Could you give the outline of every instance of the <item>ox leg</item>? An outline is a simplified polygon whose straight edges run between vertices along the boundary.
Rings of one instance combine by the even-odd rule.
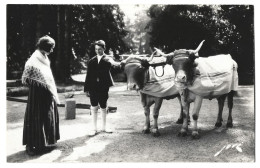
[[[183,108],[181,104],[181,97],[180,96],[176,97],[178,98],[181,108],[180,114],[178,120],[175,122],[178,124],[183,124]],[[188,126],[190,122],[190,117],[188,114]]]
[[[142,104],[144,109],[145,119],[145,124],[142,132],[145,134],[149,134],[150,132],[150,105],[148,105],[149,102],[148,97],[147,95],[140,93],[141,101]]]
[[[233,101],[234,91],[230,91],[232,92],[228,93],[228,104],[229,112],[228,119],[226,127],[231,128],[233,127],[232,110],[233,106]]]
[[[218,99],[217,97],[218,105],[218,115],[217,120],[215,126],[216,127],[221,127],[222,125],[223,118],[222,117],[223,109],[226,96],[227,95],[224,95],[220,96]]]
[[[150,132],[150,107],[146,107],[148,106],[144,107],[145,118],[146,118],[144,127],[142,132],[145,134],[149,134]]]
[[[159,111],[161,107],[163,99],[161,98],[156,98],[154,107],[153,111],[154,125],[152,130],[153,136],[157,137],[161,135],[160,134],[158,128],[158,123]]]
[[[192,138],[194,139],[198,139],[200,137],[198,132],[197,123],[199,115],[199,113],[201,106],[203,98],[199,96],[196,96],[194,103],[193,114],[192,112],[193,123]]]
[[[178,124],[183,124],[183,108],[181,104],[181,97],[179,96],[177,97],[179,102],[181,106],[180,116],[179,117],[177,121],[175,122]]]
[[[182,136],[182,137],[187,135],[188,127],[188,123],[189,109],[190,103],[186,101],[185,96],[182,92],[181,97],[181,102],[183,110],[183,124],[181,129],[179,133],[178,132],[178,136]]]

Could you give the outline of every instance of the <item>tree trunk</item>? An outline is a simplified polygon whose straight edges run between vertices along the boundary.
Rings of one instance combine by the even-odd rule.
[[[70,32],[71,28],[70,11],[69,6],[63,5],[61,6],[57,6],[57,43],[56,41],[57,48],[56,69],[55,74],[57,81],[62,82],[67,82],[70,78],[70,67],[71,49],[70,45],[71,37]]]
[[[65,13],[64,32],[64,53],[65,61],[64,59],[65,69],[65,73],[64,71],[65,78],[66,80],[70,80],[70,64],[72,56],[71,43],[71,8],[68,4],[66,7],[65,5]]]
[[[43,28],[42,23],[43,25],[42,21],[43,23],[43,13],[42,9],[43,10],[41,5],[38,5],[37,8],[38,8],[37,11],[38,12],[37,15],[36,31],[36,40],[35,38],[36,42],[35,40],[36,44],[38,40],[42,35],[43,30],[42,30]]]
[[[58,81],[61,78],[59,69],[61,69],[61,57],[63,54],[61,49],[62,47],[62,43],[61,45],[62,40],[61,36],[62,32],[61,21],[61,6],[57,6],[57,32],[56,49],[57,53],[56,57],[55,76]]]

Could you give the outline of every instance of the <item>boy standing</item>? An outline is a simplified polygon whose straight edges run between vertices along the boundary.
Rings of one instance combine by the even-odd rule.
[[[97,134],[97,120],[98,104],[100,105],[101,111],[102,123],[102,127],[101,131],[104,132],[108,133],[112,133],[112,131],[107,129],[106,128],[107,103],[108,97],[109,87],[114,85],[112,77],[110,73],[110,68],[113,67],[120,67],[120,62],[115,62],[111,57],[107,56],[104,52],[106,48],[105,43],[103,40],[99,40],[95,42],[95,51],[97,55],[90,59],[88,65],[88,69],[85,82],[84,88],[84,92],[85,92],[89,93],[91,106],[91,113],[93,117],[92,119],[93,125],[93,131],[88,135],[93,136]]]

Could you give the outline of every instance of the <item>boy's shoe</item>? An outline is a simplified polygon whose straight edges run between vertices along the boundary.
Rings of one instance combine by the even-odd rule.
[[[88,135],[90,137],[92,137],[98,134],[99,133],[95,130],[91,131],[90,131]]]
[[[101,132],[106,133],[110,133],[110,134],[114,132],[110,129],[103,129],[105,130],[101,130]]]

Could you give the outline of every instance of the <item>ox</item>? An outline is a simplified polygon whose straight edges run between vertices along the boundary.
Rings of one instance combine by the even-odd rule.
[[[190,103],[194,101],[194,107],[192,113],[193,122],[192,137],[196,139],[199,138],[197,123],[199,117],[199,113],[203,99],[210,99],[216,98],[218,102],[218,114],[217,121],[215,125],[216,127],[220,127],[222,124],[222,115],[224,104],[226,97],[228,97],[228,103],[229,113],[226,127],[233,127],[232,115],[233,101],[234,92],[237,90],[238,81],[237,72],[237,66],[236,62],[232,59],[230,55],[220,55],[212,56],[205,58],[199,58],[198,53],[204,41],[204,39],[197,48],[196,50],[188,50],[184,49],[178,50],[168,54],[165,54],[157,48],[157,53],[159,53],[167,58],[168,63],[172,65],[174,69],[176,74],[174,80],[176,86],[181,96],[181,102],[183,109],[183,124],[178,136],[186,136],[188,129],[188,123],[187,118],[189,115],[189,111]],[[209,79],[202,79],[205,80],[201,82],[202,76],[198,70],[198,63],[200,67],[202,63],[207,61],[207,59],[213,60],[213,62],[208,70],[214,69],[214,72],[212,76],[208,76]],[[201,83],[207,81],[206,85],[210,85],[210,80],[219,75],[221,79],[215,79],[215,82],[210,89],[210,87],[205,87],[201,86]],[[229,73],[225,72],[221,73],[223,70],[221,69],[230,69]],[[220,64],[217,64],[214,60],[219,60]],[[229,61],[222,60],[221,61],[222,57],[223,58]]]
[[[154,122],[153,129],[152,127],[151,131],[154,137],[160,136],[160,134],[158,130],[158,121],[159,111],[161,107],[164,98],[162,97],[157,97],[148,94],[142,93],[142,90],[145,85],[147,77],[147,72],[149,68],[149,62],[153,57],[154,52],[151,57],[149,59],[145,57],[132,56],[127,58],[127,59],[122,61],[124,64],[124,72],[126,73],[127,79],[127,88],[129,89],[133,88],[140,91],[141,103],[143,107],[145,116],[146,118],[144,127],[142,132],[146,134],[150,133],[150,106],[154,104],[153,114]],[[177,97],[179,101],[180,105],[181,103],[180,96],[178,90],[175,88],[173,92],[170,93],[172,94],[166,98],[168,99],[172,99]],[[181,119],[183,118],[182,115],[183,113],[181,108],[180,116],[177,122],[178,123],[182,123]]]

